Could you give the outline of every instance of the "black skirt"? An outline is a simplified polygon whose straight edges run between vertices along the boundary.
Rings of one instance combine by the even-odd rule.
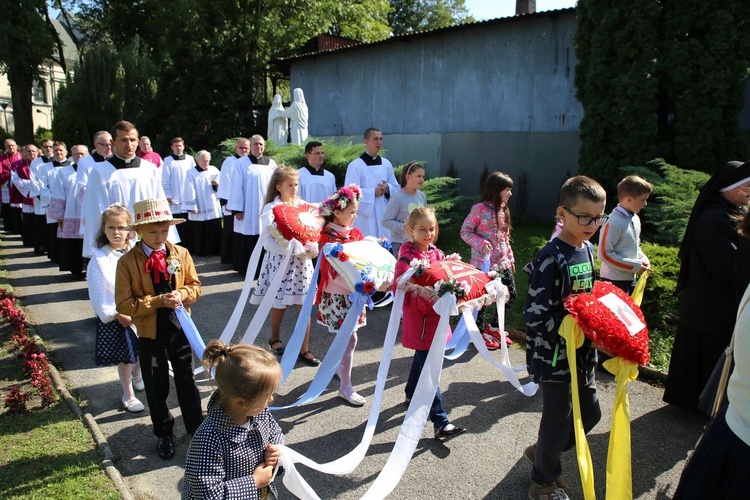
[[[106,324],[97,317],[97,323],[95,353],[95,363],[99,366],[103,366],[123,363],[128,364],[132,364],[137,361],[138,353],[138,342],[137,337],[130,327],[123,327],[116,319]]]

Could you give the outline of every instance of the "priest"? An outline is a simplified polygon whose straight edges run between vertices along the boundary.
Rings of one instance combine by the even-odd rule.
[[[233,177],[227,208],[234,214],[235,250],[234,268],[244,276],[246,272],[251,255],[258,241],[260,233],[260,214],[262,210],[269,182],[277,166],[274,160],[263,155],[265,148],[265,139],[259,135],[252,135],[250,145],[251,153],[245,157],[237,160],[234,179]],[[252,271],[257,279],[258,269]]]
[[[121,203],[133,213],[133,204],[137,201],[152,198],[162,198],[166,199],[157,167],[152,163],[137,157],[135,153],[138,146],[138,131],[132,123],[125,121],[120,121],[113,125],[112,136],[112,143],[114,154],[104,162],[94,164],[89,174],[83,211],[83,216],[87,221],[84,232],[83,251],[84,257],[90,257],[99,230],[102,213],[112,203]],[[173,243],[179,242],[179,236],[171,225],[168,240]]]
[[[354,183],[360,186],[362,193],[362,197],[359,203],[358,217],[353,224],[366,236],[383,237],[390,238],[390,231],[382,225],[382,217],[391,192],[395,193],[400,188],[395,176],[391,162],[378,154],[382,147],[383,135],[378,129],[368,128],[364,134],[364,142],[367,150],[358,158],[348,165],[345,180],[345,186]]]

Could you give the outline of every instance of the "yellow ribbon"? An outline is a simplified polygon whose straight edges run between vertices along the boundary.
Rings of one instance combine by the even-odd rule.
[[[616,357],[603,362],[603,366],[615,376],[616,390],[608,450],[606,486],[607,500],[629,500],[633,498],[632,487],[631,439],[629,401],[626,384],[638,378],[638,364]],[[571,376],[573,420],[576,444],[576,452],[585,500],[595,500],[593,464],[584,429],[580,411],[580,401],[578,389],[575,351],[584,343],[585,335],[571,315],[565,315],[558,332],[566,341],[566,350]],[[636,304],[641,305],[647,281],[648,270],[639,278],[631,296]]]
[[[595,500],[594,479],[594,473],[593,464],[584,429],[581,414],[577,379],[576,360],[576,349],[582,345],[585,339],[584,332],[577,324],[572,315],[568,314],[563,319],[558,332],[566,341],[566,351],[571,377],[571,382],[573,421],[576,445],[576,453],[585,500]]]
[[[646,286],[647,278],[650,271],[645,271],[638,279],[631,296],[634,302],[639,306],[641,305],[644,293]]]
[[[606,477],[606,500],[629,500],[633,499],[632,488],[631,439],[629,401],[627,390],[627,384],[638,379],[638,364],[616,357],[603,362],[603,367],[615,376],[616,386],[616,391],[608,449]]]

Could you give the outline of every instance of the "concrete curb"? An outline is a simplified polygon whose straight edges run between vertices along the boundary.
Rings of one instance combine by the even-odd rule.
[[[75,414],[79,417],[89,430],[95,443],[102,454],[103,458],[100,464],[108,476],[115,486],[123,500],[136,500],[114,463],[114,457],[110,447],[106,439],[92,415],[88,413],[84,413],[68,389],[60,373],[54,365],[50,362],[49,367],[50,376],[60,394]],[[34,333],[32,325],[27,323],[30,332],[37,343],[40,347],[47,355],[49,360],[49,352],[46,348],[42,339]]]

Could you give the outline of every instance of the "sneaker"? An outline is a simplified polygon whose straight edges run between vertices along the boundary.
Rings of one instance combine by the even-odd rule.
[[[502,341],[502,336],[499,327],[494,327],[490,325],[487,325],[484,330],[484,333],[489,335],[493,337],[498,343]],[[513,342],[508,335],[507,330],[505,333],[505,339],[506,345],[511,346]]]
[[[489,351],[493,351],[498,349],[500,348],[500,344],[494,339],[494,337],[486,333],[482,333],[482,337],[485,343],[485,345]]]
[[[525,449],[523,455],[529,462],[533,465],[535,458],[536,444],[532,444]],[[558,488],[567,488],[567,482],[565,478],[561,475],[554,481]]]
[[[569,498],[565,491],[553,483],[549,485],[539,486],[532,482],[528,494],[528,498],[531,500],[569,500]]]
[[[130,412],[137,413],[142,411],[146,408],[141,401],[135,397],[129,400],[125,400],[123,396],[122,402],[125,409]]]
[[[142,391],[146,388],[145,387],[143,380],[142,375],[140,375],[136,377],[133,377],[132,384],[133,384],[133,388],[137,391]]]
[[[458,427],[450,423],[448,423],[438,429],[435,429],[434,433],[434,437],[439,440],[441,440],[458,435],[464,433],[467,429],[460,427]]]

